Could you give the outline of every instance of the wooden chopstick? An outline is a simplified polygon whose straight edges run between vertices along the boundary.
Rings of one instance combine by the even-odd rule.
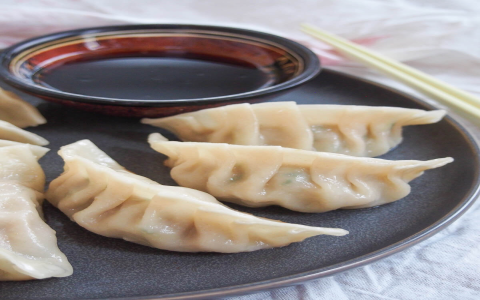
[[[307,24],[302,24],[302,30],[307,33],[329,44],[348,56],[386,73],[416,89],[433,97],[439,100],[447,103],[461,110],[480,119],[480,98],[445,83],[422,72],[386,57],[382,54],[376,53],[362,46],[352,43],[347,40],[329,33]]]

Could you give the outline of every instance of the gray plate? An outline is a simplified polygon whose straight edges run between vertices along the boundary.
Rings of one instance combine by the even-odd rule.
[[[438,124],[405,128],[404,143],[383,157],[390,159],[415,159],[424,160],[449,156],[454,157],[455,162],[439,169],[428,171],[421,177],[412,181],[412,193],[404,199],[380,207],[356,210],[342,210],[321,214],[306,214],[293,212],[277,207],[251,209],[230,205],[236,209],[264,217],[305,225],[344,228],[351,232],[345,237],[320,236],[282,248],[235,254],[200,253],[196,254],[169,252],[146,247],[116,239],[106,238],[89,232],[72,222],[47,202],[44,206],[47,222],[57,233],[59,247],[66,254],[74,268],[74,274],[66,278],[21,282],[0,282],[1,299],[41,299],[166,298],[191,299],[247,293],[296,283],[333,274],[371,262],[402,250],[436,233],[461,215],[473,202],[478,191],[479,179],[478,148],[470,136],[448,117]],[[148,134],[157,130],[136,120],[92,114],[45,102],[26,96],[28,100],[36,104],[48,120],[48,124],[30,130],[50,140],[52,151],[40,160],[50,182],[61,173],[64,164],[56,152],[60,146],[87,138],[91,140],[120,163],[132,171],[167,185],[175,185],[163,163],[164,157],[150,149],[146,141]],[[323,103],[394,106],[431,109],[428,105],[399,92],[356,78],[325,70],[314,81],[277,99],[279,101],[295,101],[306,104]]]

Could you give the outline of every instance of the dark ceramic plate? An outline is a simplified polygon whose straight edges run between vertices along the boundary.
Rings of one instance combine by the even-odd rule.
[[[478,191],[479,179],[478,148],[469,135],[447,116],[441,123],[406,128],[404,143],[383,157],[390,159],[429,159],[450,156],[454,157],[455,162],[444,167],[429,171],[412,182],[412,193],[404,199],[380,207],[356,210],[342,210],[321,214],[306,214],[293,212],[277,207],[250,209],[231,205],[235,208],[259,216],[306,225],[345,228],[351,233],[344,237],[319,236],[282,248],[235,254],[193,253],[180,253],[164,251],[133,244],[122,240],[106,238],[84,230],[46,202],[44,209],[48,224],[57,232],[59,247],[66,254],[74,268],[72,277],[24,282],[0,282],[1,299],[45,299],[164,298],[187,299],[210,298],[245,293],[278,287],[330,275],[369,263],[402,250],[434,234],[455,220],[472,204]],[[167,168],[163,166],[163,157],[149,148],[146,135],[158,129],[140,123],[134,119],[104,116],[76,110],[26,97],[37,105],[48,120],[48,124],[30,130],[50,140],[52,150],[40,161],[50,181],[61,173],[63,164],[56,152],[61,145],[88,138],[130,170],[165,184],[174,185]],[[432,109],[431,107],[402,93],[356,78],[327,70],[310,83],[277,99],[281,101],[293,100],[304,104],[323,103],[377,105]]]

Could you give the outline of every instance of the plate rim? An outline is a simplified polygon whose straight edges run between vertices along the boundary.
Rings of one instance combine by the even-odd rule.
[[[468,143],[473,152],[477,154],[474,161],[475,171],[473,185],[458,204],[443,217],[421,231],[407,237],[400,241],[388,246],[350,260],[335,264],[327,267],[273,279],[233,286],[188,292],[161,295],[157,295],[134,297],[127,297],[107,298],[118,300],[132,300],[136,299],[149,300],[159,299],[178,300],[190,300],[209,299],[221,297],[230,297],[251,294],[274,289],[302,284],[306,282],[330,276],[375,262],[400,252],[427,239],[441,231],[460,218],[473,204],[477,199],[480,194],[480,153],[479,142],[467,127],[463,126],[451,116],[447,114],[444,118],[452,126],[462,134],[464,138]],[[325,72],[346,77],[393,92],[407,98],[413,102],[431,110],[438,108],[416,97],[387,85],[346,73],[328,68],[323,68],[322,73]]]

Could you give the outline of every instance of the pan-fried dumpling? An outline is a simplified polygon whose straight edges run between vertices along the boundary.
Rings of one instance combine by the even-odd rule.
[[[45,119],[36,108],[23,100],[12,92],[4,90],[0,87],[0,120],[8,122],[18,127],[22,128],[31,126],[35,126],[46,123]]]
[[[35,134],[22,129],[14,125],[4,121],[0,121],[0,139],[14,141],[22,143],[26,143],[44,146],[50,143],[45,139]]]
[[[402,139],[402,126],[436,123],[445,115],[445,111],[426,111],[422,110],[391,107],[375,107],[344,105],[298,105],[294,102],[273,102],[250,105],[251,104],[239,104],[202,110],[159,119],[142,119],[142,123],[164,128],[174,133],[183,141],[222,143],[245,145],[274,145],[298,149],[345,154],[355,156],[363,156],[372,157],[382,155],[400,143]]]
[[[65,172],[52,182],[46,194],[48,200],[81,226],[95,233],[109,237],[120,238],[129,241],[165,250],[188,252],[209,251],[231,253],[283,246],[320,234],[343,235],[349,232],[342,229],[322,228],[291,224],[260,218],[228,208],[206,193],[186,188],[161,185],[144,177],[130,173],[104,153],[88,140],[84,140],[62,147],[59,153],[65,161]]]
[[[444,158],[425,161],[406,160],[402,161],[393,161],[371,158],[362,158],[330,153],[325,153],[270,146],[246,146],[212,143],[178,142],[168,141],[159,134],[150,134],[149,142],[153,149],[169,157],[165,164],[172,168],[171,176],[179,185],[207,192],[219,199],[251,207],[277,205],[300,212],[323,212],[343,208],[361,208],[375,206],[395,201],[408,195],[410,191],[409,181],[423,174],[424,170],[436,168],[452,162],[453,158]]]
[[[66,257],[58,248],[55,233],[42,219],[42,212],[41,205],[43,201],[43,192],[45,181],[44,173],[37,161],[41,157],[49,150],[42,147],[0,140],[0,281],[39,279],[54,277],[63,277],[71,275],[73,270]]]

